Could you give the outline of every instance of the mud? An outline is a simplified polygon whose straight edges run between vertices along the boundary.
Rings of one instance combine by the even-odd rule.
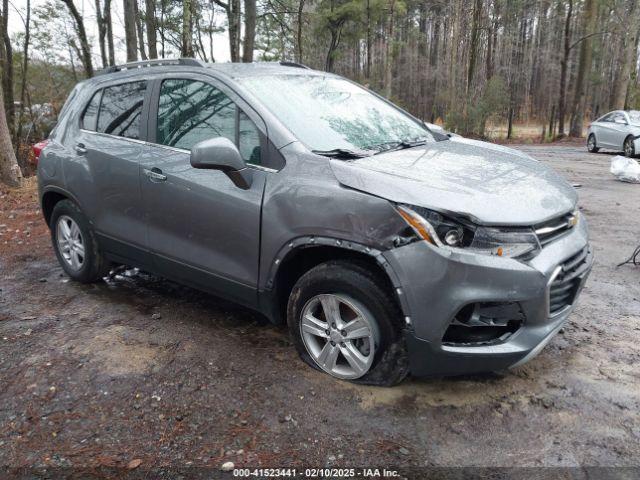
[[[84,287],[67,280],[57,263],[39,210],[34,181],[19,191],[0,190],[0,466],[81,467],[157,467],[220,466],[229,459],[237,466],[534,466],[640,466],[640,267],[615,265],[626,259],[640,242],[640,186],[616,182],[608,172],[611,155],[589,155],[581,145],[523,146],[523,150],[551,165],[580,187],[580,207],[590,224],[596,264],[579,303],[564,330],[529,364],[508,372],[450,379],[409,380],[391,389],[364,387],[336,381],[305,366],[297,357],[284,328],[268,325],[256,314],[216,298],[154,277],[128,271],[108,282]]]

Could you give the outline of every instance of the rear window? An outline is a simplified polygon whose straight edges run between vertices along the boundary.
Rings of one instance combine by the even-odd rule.
[[[97,121],[97,131],[103,133],[134,139],[140,139],[140,133],[141,117],[146,86],[146,81],[134,82],[113,86],[103,89]]]

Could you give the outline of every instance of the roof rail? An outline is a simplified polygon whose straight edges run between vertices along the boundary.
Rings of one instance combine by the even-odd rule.
[[[101,70],[96,73],[98,75],[107,74],[125,70],[158,66],[178,65],[185,66],[206,67],[205,63],[197,59],[191,58],[179,58],[175,59],[159,59],[145,60],[125,63],[125,64],[111,66]]]
[[[282,66],[285,66],[299,68],[306,69],[310,69],[310,67],[300,63],[288,61],[281,61],[278,63]]]

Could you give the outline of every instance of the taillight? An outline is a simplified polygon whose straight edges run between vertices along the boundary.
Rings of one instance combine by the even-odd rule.
[[[46,139],[33,145],[29,154],[28,159],[29,163],[37,166],[39,158],[41,154],[43,149],[48,145],[49,141],[50,140]]]

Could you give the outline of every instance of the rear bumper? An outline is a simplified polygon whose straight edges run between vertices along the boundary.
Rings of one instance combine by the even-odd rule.
[[[534,259],[527,263],[504,258],[454,253],[433,247],[425,242],[418,242],[384,253],[385,257],[399,278],[405,311],[411,322],[405,332],[412,375],[420,376],[455,375],[501,370],[521,364],[536,356],[561,328],[571,313],[593,265],[593,255],[588,249],[587,223],[583,218],[572,232],[545,247]],[[503,341],[457,344],[443,341],[443,337],[455,316],[465,305],[489,301],[493,304],[518,304],[524,318],[520,328]],[[564,308],[558,309],[550,302],[551,286],[563,262],[569,262],[582,252],[580,273],[575,278],[575,290]]]

